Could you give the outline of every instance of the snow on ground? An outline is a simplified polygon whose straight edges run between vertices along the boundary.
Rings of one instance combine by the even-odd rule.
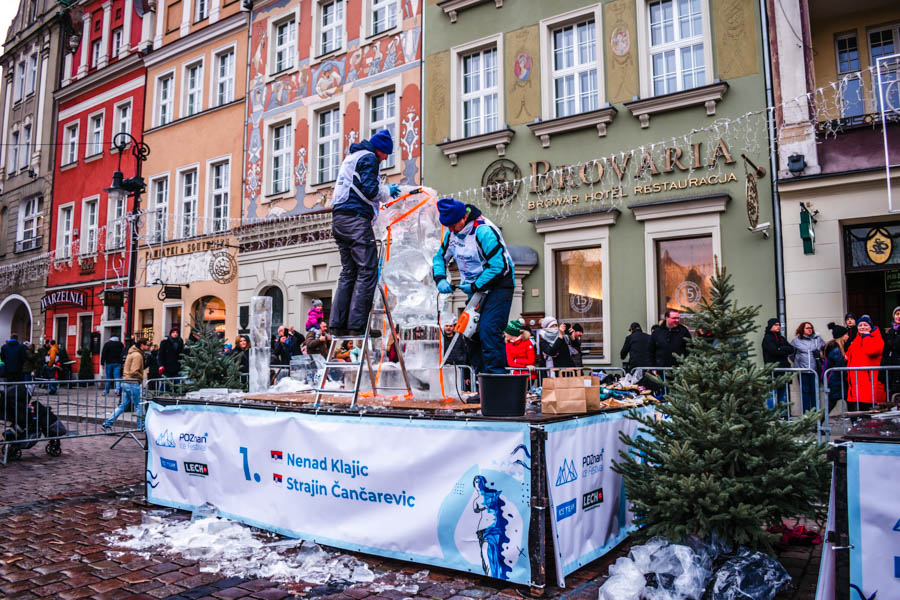
[[[142,524],[121,529],[105,537],[115,549],[131,550],[148,558],[152,554],[177,555],[200,562],[200,572],[220,573],[227,577],[263,578],[278,582],[302,582],[317,585],[339,582],[352,584],[371,583],[374,591],[393,589],[411,595],[418,593],[418,585],[429,573],[425,569],[412,576],[394,580],[390,585],[374,583],[377,576],[367,563],[353,556],[326,550],[317,544],[296,539],[288,539],[215,516],[193,520],[182,519],[169,510],[152,510],[144,513]]]

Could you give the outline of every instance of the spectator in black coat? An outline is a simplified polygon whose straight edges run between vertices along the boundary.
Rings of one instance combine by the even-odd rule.
[[[568,343],[570,355],[575,366],[579,367],[583,366],[583,362],[582,339],[584,334],[583,327],[577,323],[571,327],[571,332],[569,336],[569,343]]]
[[[467,345],[461,336],[457,341],[446,361],[445,364],[460,365],[468,365]],[[455,320],[448,323],[443,323],[442,332],[442,352],[446,353],[455,335]]]
[[[121,379],[125,352],[125,348],[123,344],[117,336],[112,336],[103,346],[101,350],[100,363],[104,370],[104,375],[106,380],[103,395],[107,395],[115,381],[115,391],[119,392],[119,384],[117,380]]]
[[[766,363],[777,363],[779,368],[790,368],[789,358],[794,354],[795,349],[785,337],[781,333],[781,325],[775,317],[768,320],[762,343],[763,361]]]
[[[884,344],[881,366],[900,367],[900,305],[894,308],[890,326],[884,328],[882,338],[883,336]],[[878,372],[878,378],[886,387],[887,398],[891,398],[893,394],[900,392],[900,369],[891,369]]]
[[[664,323],[661,327],[652,333],[649,346],[650,358],[654,367],[671,367],[676,365],[676,356],[685,356],[688,352],[688,345],[691,339],[691,334],[685,326],[680,324],[680,313],[674,309],[667,309],[665,312]]]
[[[776,363],[779,368],[791,368],[789,358],[794,354],[795,348],[781,333],[781,325],[777,318],[770,318],[767,323],[762,343],[762,355],[764,363]],[[783,385],[774,390],[768,408],[774,408],[775,402],[779,404],[788,402],[788,385]]]
[[[539,349],[545,365],[549,368],[571,368],[575,366],[570,354],[566,332],[566,324],[558,325],[556,318],[548,316],[541,320],[541,329],[539,333]]]
[[[17,334],[12,334],[9,340],[0,349],[0,358],[4,364],[6,381],[17,382],[23,380],[23,368],[25,361],[25,350],[18,340]]]
[[[653,366],[650,355],[649,349],[651,336],[643,331],[639,323],[634,322],[630,325],[629,334],[626,338],[620,353],[620,357],[624,362],[628,356],[626,365],[626,369]]]
[[[184,342],[177,327],[170,328],[169,336],[160,343],[158,354],[158,359],[159,365],[158,372],[166,377],[178,377],[181,369],[181,358],[185,347]]]
[[[849,348],[849,346],[857,336],[858,332],[857,327],[857,319],[854,313],[848,312],[845,316],[845,326],[848,330],[849,337],[847,343],[846,348]]]

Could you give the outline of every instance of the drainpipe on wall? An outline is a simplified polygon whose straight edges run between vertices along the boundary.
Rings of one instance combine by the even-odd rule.
[[[776,284],[776,302],[778,321],[786,324],[785,284],[784,275],[782,228],[779,192],[777,182],[778,173],[777,164],[777,143],[775,121],[775,113],[773,108],[771,116],[766,110],[768,128],[772,195],[773,222],[774,232]],[[759,0],[763,49],[767,107],[774,107],[773,79],[769,36],[768,29],[768,13],[766,0]]]

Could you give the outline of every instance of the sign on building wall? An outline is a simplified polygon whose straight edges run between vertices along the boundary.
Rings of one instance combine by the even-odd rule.
[[[47,294],[41,298],[41,311],[44,312],[49,309],[63,305],[71,307],[87,308],[87,295],[85,292],[76,290],[59,290]]]

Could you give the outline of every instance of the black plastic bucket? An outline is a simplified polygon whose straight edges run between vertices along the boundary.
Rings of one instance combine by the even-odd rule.
[[[529,375],[505,374],[479,374],[478,378],[481,403],[481,411],[484,416],[501,417],[508,417],[523,416],[525,412],[526,397]]]

